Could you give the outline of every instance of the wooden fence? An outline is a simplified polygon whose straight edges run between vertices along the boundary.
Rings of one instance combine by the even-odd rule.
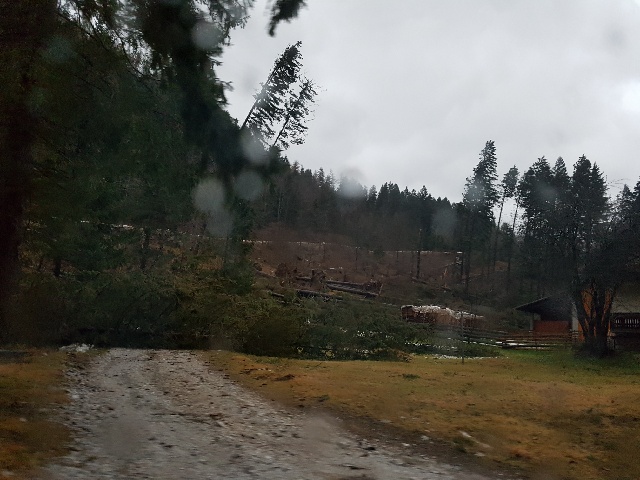
[[[571,346],[579,341],[577,332],[571,332],[556,334],[531,331],[523,331],[511,332],[496,330],[477,328],[472,326],[458,327],[451,325],[439,325],[430,325],[426,328],[431,328],[440,336],[444,336],[452,340],[498,347],[506,349],[546,349]]]

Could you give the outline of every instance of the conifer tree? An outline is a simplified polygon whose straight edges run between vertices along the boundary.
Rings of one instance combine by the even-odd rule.
[[[497,178],[497,162],[495,145],[493,141],[487,141],[480,155],[480,160],[474,169],[472,177],[467,178],[462,204],[465,217],[464,222],[463,246],[464,256],[465,290],[468,291],[470,275],[471,257],[472,250],[475,248],[482,251],[489,237],[493,220],[493,208],[497,202],[499,196],[496,184]]]
[[[300,50],[301,41],[287,47],[283,53],[277,58],[267,79],[261,86],[260,91],[254,95],[255,101],[242,124],[241,130],[246,130],[259,139],[265,146],[269,146],[269,140],[274,136],[276,125],[282,122],[286,112],[286,103],[292,85],[298,81],[302,57]]]
[[[547,159],[543,156],[536,161],[524,174],[518,186],[519,201],[523,211],[523,231],[522,260],[524,268],[536,286],[537,295],[542,295],[547,285],[546,276],[548,271],[546,261],[549,250],[549,241],[551,234],[552,217],[554,213],[555,192],[552,186],[552,171]]]
[[[110,204],[105,210],[111,212],[115,204],[112,192],[125,185],[140,194],[148,186],[146,196],[160,193],[149,181],[145,187],[139,170],[127,180],[113,181],[117,175],[102,175],[107,169],[117,170],[126,164],[116,150],[124,144],[123,139],[138,126],[137,118],[125,115],[98,116],[105,112],[115,112],[104,100],[114,100],[113,105],[122,105],[122,92],[136,96],[135,90],[152,92],[159,87],[168,87],[174,103],[163,129],[180,132],[193,150],[179,157],[193,167],[199,157],[201,170],[213,172],[227,183],[247,164],[247,158],[240,149],[238,127],[224,110],[224,84],[215,75],[216,58],[228,42],[230,31],[245,22],[251,1],[237,0],[180,0],[168,2],[140,0],[125,2],[91,0],[5,2],[0,20],[0,58],[2,65],[0,103],[0,337],[4,304],[18,268],[18,255],[28,202],[31,214],[40,206],[34,200],[46,198],[48,185],[70,186],[75,181],[80,188],[73,193],[87,193],[81,204],[86,208],[78,217],[87,221],[88,212],[97,212],[104,201]],[[283,0],[275,4],[270,28],[296,15],[303,1]],[[63,93],[66,110],[62,116],[52,101],[54,90]],[[153,108],[135,115],[163,116],[166,112]],[[88,125],[97,126],[91,134],[76,134]],[[155,170],[143,158],[139,159],[147,173]],[[95,122],[85,122],[93,107]],[[134,83],[123,88],[125,76]],[[101,68],[105,63],[111,65],[103,75]],[[74,67],[84,61],[84,70]],[[75,61],[72,69],[64,62]],[[96,110],[96,98],[103,102]]]
[[[277,147],[281,150],[286,150],[291,144],[298,145],[304,143],[307,127],[305,122],[311,112],[311,105],[314,101],[317,94],[316,86],[310,79],[302,78],[300,90],[297,95],[291,97],[287,100],[285,108],[285,113],[281,128],[272,143],[272,147]]]
[[[500,187],[500,207],[498,219],[496,226],[496,231],[494,244],[493,261],[492,263],[494,272],[497,259],[497,253],[499,234],[501,230],[501,222],[505,201],[514,197],[516,193],[519,175],[519,172],[516,166],[512,166],[509,170],[503,177]]]

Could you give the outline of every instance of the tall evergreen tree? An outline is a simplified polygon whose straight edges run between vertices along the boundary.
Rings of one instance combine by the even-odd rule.
[[[567,269],[566,259],[571,258],[571,249],[567,242],[567,236],[570,228],[571,216],[571,179],[568,174],[565,163],[562,157],[558,157],[552,171],[552,186],[554,190],[554,208],[555,214],[551,218],[553,231],[557,232],[555,240],[556,244],[558,256],[557,260],[558,266],[563,265],[562,270]]]
[[[32,174],[34,143],[42,127],[42,123],[31,105],[40,86],[39,76],[42,66],[42,53],[55,32],[56,24],[56,1],[42,1],[5,2],[0,20],[0,62],[3,66],[0,75],[2,86],[0,90],[0,316],[0,335],[4,322],[4,305],[18,270],[18,256],[25,203],[34,188]]]
[[[492,209],[497,202],[499,197],[499,193],[496,185],[497,179],[497,162],[495,145],[493,141],[487,141],[485,146],[480,155],[480,160],[473,170],[473,176],[468,178],[463,196],[463,202],[469,210],[476,213],[481,217],[488,220],[493,220],[493,213]]]
[[[500,206],[495,237],[492,266],[494,271],[497,258],[497,252],[499,236],[499,232],[501,231],[501,222],[505,201],[514,197],[516,193],[519,176],[519,172],[516,166],[512,166],[509,170],[503,177],[500,187]]]
[[[464,223],[463,246],[464,258],[463,263],[465,272],[465,290],[468,291],[470,275],[472,249],[477,249],[483,252],[489,238],[493,221],[493,208],[497,202],[499,195],[496,184],[497,180],[497,162],[495,145],[493,141],[487,141],[480,155],[480,160],[474,169],[472,177],[467,178],[462,204],[465,217]]]
[[[614,219],[618,225],[625,225],[630,227],[633,223],[635,199],[634,193],[626,183],[615,201],[615,215]]]
[[[583,155],[578,160],[575,165],[571,183],[571,212],[572,216],[571,235],[572,244],[576,247],[574,251],[575,262],[580,265],[585,262],[579,258],[581,253],[588,255],[592,248],[595,240],[595,232],[606,213],[608,204],[607,189],[605,180],[597,165],[593,164]]]
[[[621,242],[611,236],[604,226],[608,209],[608,202],[606,182],[598,166],[593,164],[583,155],[575,164],[572,179],[572,221],[570,232],[573,250],[574,278],[571,291],[576,305],[577,313],[587,345],[592,352],[601,354],[607,351],[607,336],[611,313],[611,306],[621,279],[621,273],[627,269],[626,261],[628,257],[629,245],[621,246]]]
[[[286,105],[292,85],[298,81],[302,57],[300,50],[301,42],[299,41],[294,44],[288,46],[282,54],[277,58],[267,79],[261,86],[260,91],[254,95],[255,101],[242,124],[241,130],[246,130],[266,146],[270,145],[272,139],[276,133],[275,128],[282,122],[287,112]],[[302,109],[298,108],[300,115],[304,115]],[[282,135],[278,134],[277,142]]]
[[[552,217],[554,213],[555,191],[552,185],[553,177],[550,165],[544,156],[536,161],[524,174],[518,186],[519,201],[523,211],[523,224],[522,231],[523,235],[522,258],[525,271],[536,284],[537,295],[541,295],[546,287],[546,279],[548,272],[546,261],[552,236]]]
[[[606,183],[598,166],[592,163],[583,155],[576,162],[572,176],[568,177],[564,163],[560,157],[551,170],[543,156],[524,175],[518,187],[518,191],[523,211],[523,264],[525,271],[537,286],[537,294],[543,294],[548,289],[555,291],[564,291],[572,296],[587,347],[594,353],[600,354],[607,351],[607,335],[612,303],[618,286],[629,270],[629,258],[637,248],[633,246],[636,242],[629,242],[623,239],[632,237],[620,234],[626,224],[622,210],[615,214],[613,227],[608,220],[609,206]],[[629,188],[622,192],[619,208],[626,209],[632,201]]]

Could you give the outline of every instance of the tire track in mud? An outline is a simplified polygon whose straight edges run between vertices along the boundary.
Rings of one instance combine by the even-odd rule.
[[[113,349],[98,357],[85,369],[72,369],[68,372],[71,403],[60,412],[63,420],[75,432],[70,454],[44,469],[41,479],[324,479],[335,480],[358,479],[400,479],[485,480],[489,477],[466,471],[459,466],[446,464],[424,455],[416,456],[394,446],[367,441],[341,428],[339,420],[314,413],[291,412],[233,382],[223,373],[210,368],[196,353],[185,351]]]

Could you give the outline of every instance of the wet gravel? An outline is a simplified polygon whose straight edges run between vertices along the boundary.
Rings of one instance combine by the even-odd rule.
[[[70,402],[60,413],[62,420],[72,428],[75,437],[70,453],[42,471],[41,479],[349,479],[400,479],[481,480],[492,478],[467,471],[460,466],[443,463],[427,455],[416,455],[398,446],[362,438],[342,428],[338,419],[312,412],[290,411],[238,385],[221,372],[211,368],[196,353],[185,351],[113,349],[97,357],[87,368],[71,368],[68,373]]]

